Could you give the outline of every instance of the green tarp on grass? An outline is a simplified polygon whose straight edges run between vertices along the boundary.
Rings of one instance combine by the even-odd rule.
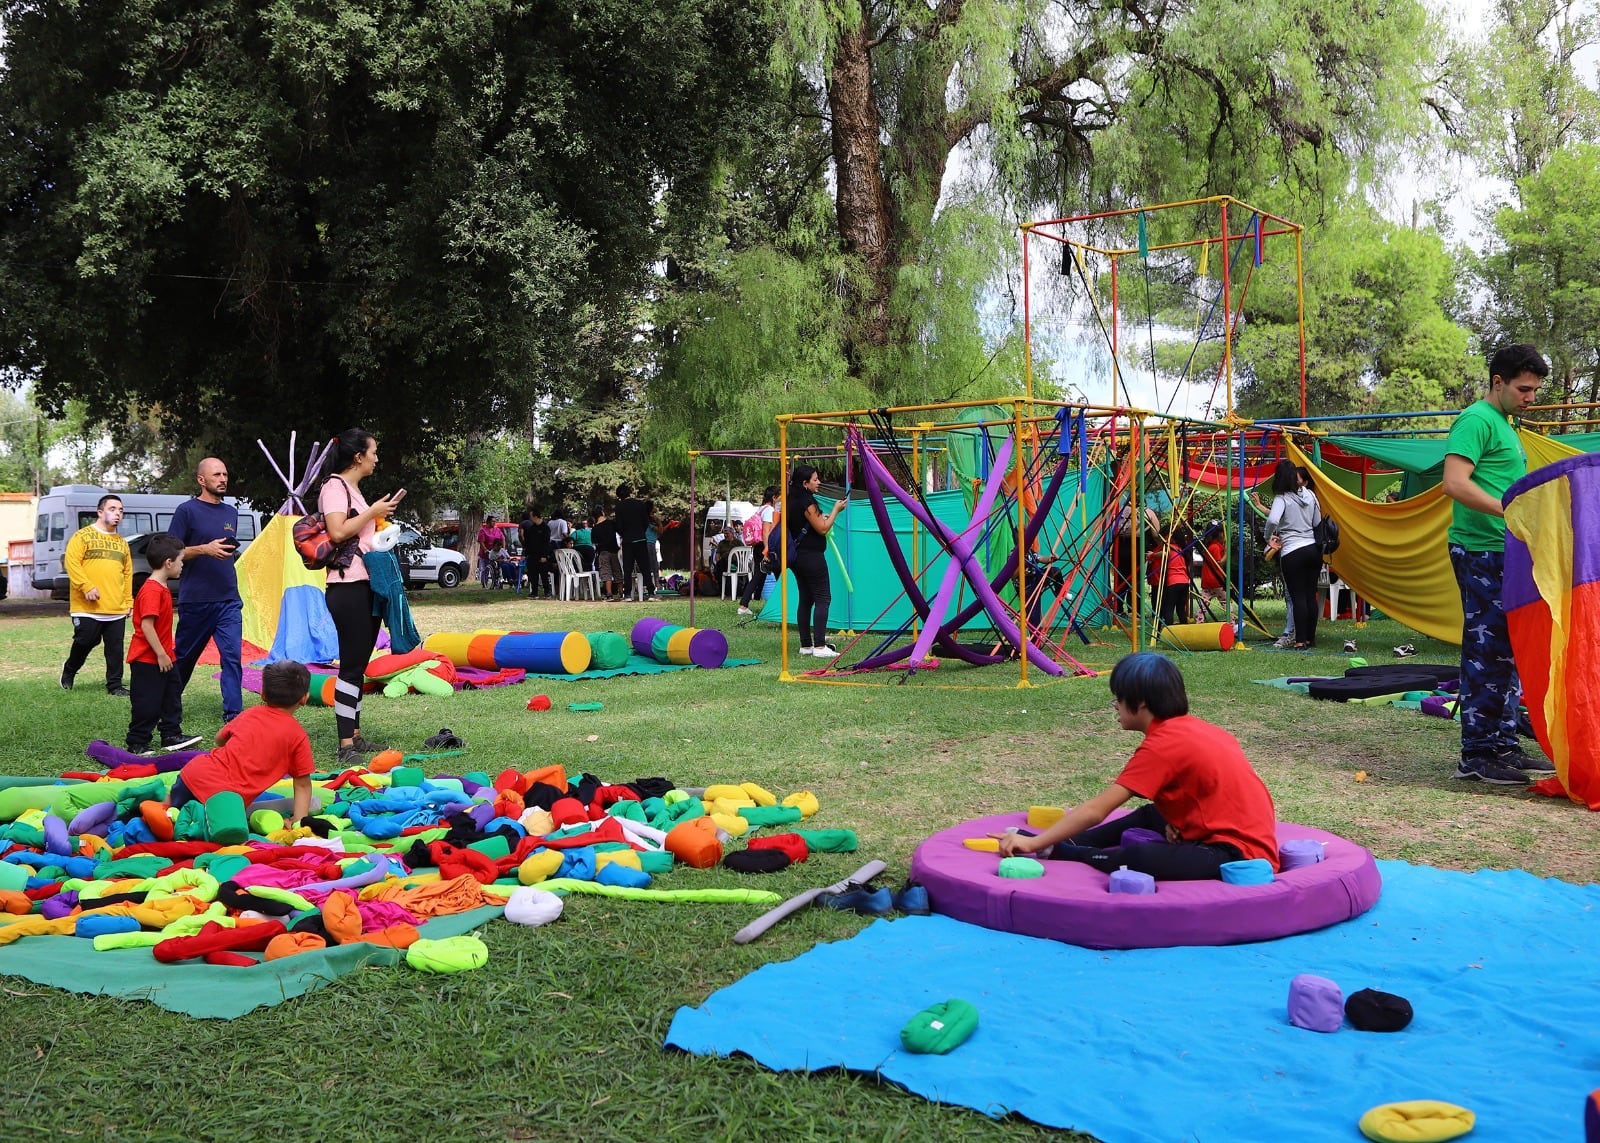
[[[200,1018],[234,1019],[260,1007],[270,1007],[323,986],[359,968],[397,965],[405,958],[403,950],[362,943],[336,946],[257,964],[248,968],[209,965],[199,961],[165,964],[155,959],[149,948],[96,951],[91,940],[72,936],[29,936],[0,947],[0,973],[74,992],[131,1000],[147,1000],[164,1009]],[[489,906],[430,920],[417,927],[423,938],[435,939],[464,934],[503,915],[503,907]]]

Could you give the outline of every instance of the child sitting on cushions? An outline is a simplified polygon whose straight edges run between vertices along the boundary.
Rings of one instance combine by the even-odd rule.
[[[1122,729],[1143,733],[1144,739],[1113,783],[1037,835],[1010,832],[998,838],[1002,856],[1033,853],[1055,859],[1083,861],[1109,873],[1124,866],[1162,880],[1218,880],[1222,864],[1245,859],[1264,858],[1277,872],[1276,816],[1271,796],[1231,734],[1190,714],[1182,675],[1170,660],[1149,651],[1121,658],[1109,676],[1114,711]],[[1166,843],[1122,845],[1123,831],[1138,827],[1164,835]],[[1109,822],[1107,816],[1134,796],[1148,799],[1149,804]]]
[[[298,823],[310,810],[312,788],[310,776],[314,769],[309,737],[293,712],[307,701],[310,677],[308,668],[298,662],[285,660],[268,664],[263,671],[261,696],[264,704],[250,708],[220,729],[215,750],[197,755],[185,764],[171,787],[168,804],[176,810],[191,801],[204,802],[221,791],[237,792],[247,807],[286,776],[293,780],[291,823]]]

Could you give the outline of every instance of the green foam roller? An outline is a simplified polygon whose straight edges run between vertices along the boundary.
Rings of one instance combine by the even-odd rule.
[[[638,855],[642,871],[652,875],[670,872],[673,868],[674,858],[670,851],[642,851]]]
[[[425,772],[420,768],[401,766],[390,771],[391,787],[419,787],[426,777]]]
[[[592,653],[590,670],[613,670],[626,666],[632,650],[629,640],[620,634],[612,632],[601,632],[587,634]]]
[[[793,823],[801,820],[802,814],[798,807],[775,806],[742,807],[738,812],[752,827],[758,827]]]
[[[483,854],[496,861],[508,857],[511,851],[510,844],[503,835],[495,834],[470,844],[466,847]]]
[[[236,791],[222,791],[205,800],[206,823],[208,840],[219,845],[236,845],[244,843],[249,837],[248,820],[245,805],[241,796]]]

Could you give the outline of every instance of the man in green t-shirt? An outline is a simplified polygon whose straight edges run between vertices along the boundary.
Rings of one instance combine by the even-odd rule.
[[[1460,665],[1461,756],[1454,777],[1497,785],[1526,785],[1532,777],[1554,773],[1553,765],[1522,752],[1517,731],[1521,692],[1501,597],[1504,574],[1505,527],[1502,497],[1511,484],[1526,474],[1526,458],[1511,417],[1527,411],[1550,367],[1533,345],[1519,344],[1499,348],[1490,360],[1488,394],[1458,414],[1449,434],[1443,474],[1443,491],[1454,503],[1448,539],[1451,562],[1460,591],[1464,617]]]

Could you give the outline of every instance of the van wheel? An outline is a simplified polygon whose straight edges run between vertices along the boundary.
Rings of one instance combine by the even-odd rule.
[[[440,587],[444,589],[452,589],[460,585],[463,573],[462,568],[458,565],[445,565],[439,572],[438,582]]]

